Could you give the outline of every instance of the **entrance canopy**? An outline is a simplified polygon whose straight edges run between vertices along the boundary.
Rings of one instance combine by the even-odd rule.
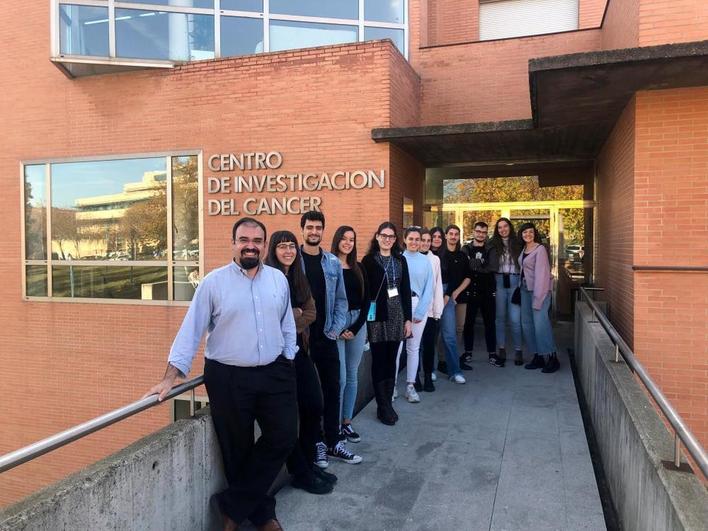
[[[609,135],[620,114],[636,91],[708,85],[708,41],[582,53],[529,60],[529,72],[532,119],[403,128],[380,128],[371,130],[375,142],[390,142],[400,147],[428,166],[436,166],[474,162],[492,166],[507,163],[527,164],[587,161],[595,158]]]

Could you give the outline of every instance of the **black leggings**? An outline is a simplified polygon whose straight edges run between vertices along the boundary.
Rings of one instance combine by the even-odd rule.
[[[396,374],[396,360],[399,347],[401,341],[389,341],[385,342],[374,342],[370,343],[372,359],[372,380],[374,384],[389,379],[394,379]]]
[[[429,317],[423,332],[421,344],[422,348],[422,362],[424,374],[431,374],[434,369],[434,365],[435,351],[439,327],[439,320]]]
[[[297,395],[297,401],[299,417],[299,435],[297,444],[288,458],[287,463],[288,471],[294,475],[309,475],[310,465],[314,460],[315,454],[315,444],[321,440],[321,424],[323,409],[323,399],[318,376],[312,361],[306,351],[300,350],[296,355],[294,362],[296,375]]]

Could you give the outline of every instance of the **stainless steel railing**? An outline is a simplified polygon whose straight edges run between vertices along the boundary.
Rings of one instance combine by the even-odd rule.
[[[708,478],[708,458],[705,451],[684,421],[665,396],[629,347],[590,295],[590,291],[603,291],[603,288],[590,288],[580,287],[580,293],[591,309],[595,320],[601,324],[615,346],[615,361],[619,362],[620,354],[627,365],[638,377],[640,381],[654,400],[672,428],[674,437],[674,465],[678,468],[681,464],[681,447],[682,443],[703,474],[704,478]]]
[[[152,407],[163,402],[158,402],[157,395],[152,395],[95,418],[17,450],[0,456],[0,473],[4,472],[24,463],[70,443]],[[190,412],[193,416],[195,410],[195,388],[203,384],[204,380],[202,375],[172,388],[163,401],[191,391]]]

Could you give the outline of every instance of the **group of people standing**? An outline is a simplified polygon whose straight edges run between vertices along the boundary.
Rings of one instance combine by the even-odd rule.
[[[405,398],[412,403],[421,402],[419,391],[435,392],[435,353],[439,335],[446,355],[436,367],[458,385],[466,383],[462,371],[470,369],[474,338],[474,321],[478,310],[482,311],[489,362],[503,368],[506,358],[506,322],[510,323],[517,366],[523,363],[521,333],[533,358],[525,368],[553,372],[559,368],[549,317],[551,278],[548,255],[533,224],[522,225],[517,237],[509,220],[501,217],[489,242],[485,222],[475,224],[473,241],[461,246],[459,226],[429,229],[413,226],[406,228],[401,239],[395,224],[386,221],[378,227],[361,261],[357,260],[357,234],[351,226],[340,226],[334,233],[329,252],[321,248],[326,219],[321,212],[311,211],[301,217],[302,245],[291,231],[276,231],[268,240],[265,226],[254,218],[241,218],[232,229],[233,262],[206,275],[198,287],[171,350],[163,380],[148,392],[163,399],[179,377],[186,377],[205,331],[207,333],[204,376],[216,434],[221,448],[228,488],[211,499],[228,530],[236,529],[248,517],[261,531],[282,529],[275,515],[275,500],[268,490],[285,462],[295,487],[317,494],[331,493],[338,478],[327,470],[330,458],[357,465],[363,459],[345,446],[362,440],[352,424],[357,393],[359,365],[367,343],[371,352],[371,373],[379,421],[392,426],[400,419],[393,406],[401,357],[406,351]],[[463,332],[465,351],[460,357],[457,346],[457,331]],[[254,442],[254,421],[258,422],[262,436]],[[423,382],[418,376],[422,364]]]

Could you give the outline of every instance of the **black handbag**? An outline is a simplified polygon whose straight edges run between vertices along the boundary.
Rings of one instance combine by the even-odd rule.
[[[520,289],[521,288],[517,287],[516,288],[512,294],[511,299],[511,303],[514,304],[519,305],[521,304],[521,300]]]

